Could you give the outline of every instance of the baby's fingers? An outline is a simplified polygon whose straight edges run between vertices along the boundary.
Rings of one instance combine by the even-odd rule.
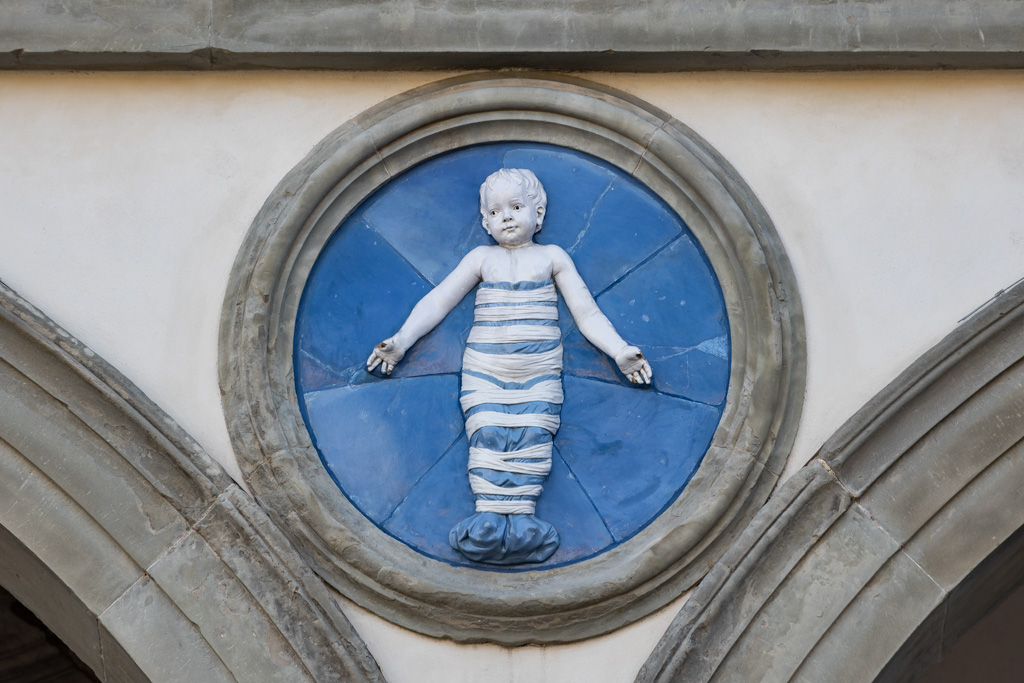
[[[646,385],[651,383],[652,371],[650,366],[645,358],[640,363],[631,365],[628,371],[624,373],[631,382],[635,384],[642,384]]]
[[[376,350],[371,353],[367,360],[366,365],[368,372],[372,372],[380,363],[381,365],[382,359],[377,355]]]

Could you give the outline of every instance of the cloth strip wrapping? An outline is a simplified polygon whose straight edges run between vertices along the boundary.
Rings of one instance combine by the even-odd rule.
[[[470,449],[468,468],[471,489],[476,500],[476,514],[459,523],[450,533],[451,545],[471,560],[496,564],[514,564],[545,561],[559,545],[558,533],[551,524],[535,517],[536,502],[551,467],[553,438],[559,427],[563,395],[561,381],[562,359],[561,333],[557,325],[557,295],[552,280],[540,282],[482,282],[477,290],[474,322],[464,355],[460,401],[465,417]]]

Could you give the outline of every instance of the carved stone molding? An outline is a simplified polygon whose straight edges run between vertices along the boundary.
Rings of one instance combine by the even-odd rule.
[[[221,330],[220,371],[229,430],[246,480],[263,507],[279,522],[315,570],[343,594],[380,615],[422,633],[468,642],[491,641],[506,644],[571,641],[612,631],[663,606],[700,580],[766,499],[790,450],[802,402],[804,370],[802,312],[790,267],[767,214],[731,166],[684,124],[622,92],[570,78],[514,74],[460,77],[433,84],[388,100],[340,127],[317,146],[276,188],[255,220],[237,258],[226,297]],[[297,404],[292,362],[295,314],[307,275],[331,234],[352,210],[390,179],[437,154],[479,143],[511,141],[547,143],[589,153],[623,170],[647,186],[683,219],[700,243],[721,281],[732,337],[732,370],[724,414],[704,463],[678,499],[642,532],[611,550],[578,564],[543,571],[487,572],[431,560],[389,536],[364,517],[329,478],[308,435]]]
[[[0,69],[168,69],[217,70],[267,68],[414,69],[520,68],[637,71],[718,70],[1020,68],[1024,63],[1021,42],[1024,11],[1016,0],[846,0],[842,2],[762,0],[669,0],[648,4],[609,1],[561,3],[521,0],[517,3],[392,0],[384,14],[375,2],[318,0],[284,3],[267,0],[148,0],[144,2],[105,2],[68,0],[53,5],[27,0],[6,0],[0,7]]]
[[[112,367],[0,283],[0,515],[0,582],[105,681],[236,680],[384,681],[378,667],[322,582],[313,574],[266,515],[185,432]]]
[[[934,665],[967,630],[1018,586],[1024,576],[1024,508],[1020,503],[1024,475],[1024,285],[1017,285],[987,306],[921,358],[848,421],[802,471],[784,484],[697,588],[638,676],[637,681],[899,681],[914,680]]]

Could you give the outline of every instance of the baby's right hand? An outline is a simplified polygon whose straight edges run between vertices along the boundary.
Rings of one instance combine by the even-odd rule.
[[[395,343],[394,338],[389,338],[376,345],[368,358],[366,363],[367,371],[371,372],[379,365],[383,374],[390,375],[397,363],[401,361],[405,352]]]

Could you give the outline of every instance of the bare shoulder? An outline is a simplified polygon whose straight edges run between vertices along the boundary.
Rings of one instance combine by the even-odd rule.
[[[488,254],[487,247],[477,247],[466,254],[445,280],[460,281],[475,279],[480,281],[484,263]]]
[[[464,266],[471,267],[479,267],[487,258],[491,253],[493,247],[489,246],[478,246],[467,253],[462,259],[460,263],[460,267]]]
[[[575,271],[575,265],[568,253],[558,245],[551,244],[549,245],[544,245],[545,255],[551,262],[553,274],[557,274],[562,271],[568,269]]]
[[[471,259],[482,260],[496,248],[492,245],[481,245],[483,246],[478,246],[469,251],[464,258],[464,260]]]
[[[493,279],[493,269],[502,265],[506,260],[501,258],[506,250],[498,245],[483,245],[472,249],[464,258],[462,262],[471,263],[473,269],[478,271],[482,274],[482,279]],[[485,272],[489,274],[488,278],[483,276]]]

